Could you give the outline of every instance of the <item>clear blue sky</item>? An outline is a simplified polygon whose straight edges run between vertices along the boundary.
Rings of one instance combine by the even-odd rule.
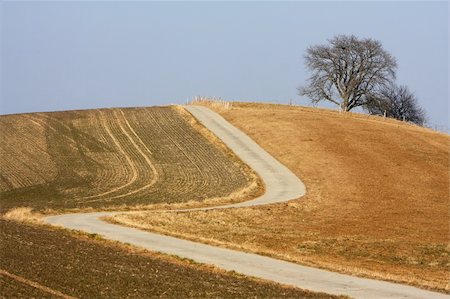
[[[291,98],[296,104],[308,105],[308,100],[297,95],[297,87],[304,83],[308,76],[303,63],[303,56],[308,46],[322,43],[337,34],[350,34],[378,39],[398,60],[398,83],[408,85],[416,94],[429,116],[431,125],[448,126],[449,105],[448,44],[448,2],[193,2],[94,2],[90,1],[62,2],[2,1],[0,5],[1,47],[0,114],[102,107],[163,105],[173,103],[182,103],[196,95],[218,96],[228,100],[243,100],[287,103]]]

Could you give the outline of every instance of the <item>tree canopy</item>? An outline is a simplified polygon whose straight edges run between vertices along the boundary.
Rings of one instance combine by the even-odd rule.
[[[373,97],[367,104],[365,108],[369,111],[370,114],[379,115],[383,115],[400,120],[411,122],[421,125],[425,125],[426,117],[425,111],[419,106],[416,96],[405,86],[398,86],[393,84],[383,89],[378,93],[377,97]]]
[[[397,66],[395,58],[390,54],[384,50],[380,42],[372,39],[359,39],[354,36],[338,35],[331,39],[327,45],[317,45],[309,47],[305,56],[306,66],[312,73],[306,86],[299,88],[299,94],[304,95],[309,97],[314,104],[324,100],[337,104],[343,111],[348,111],[359,106],[365,106],[371,98],[388,85],[395,79],[395,73]]]

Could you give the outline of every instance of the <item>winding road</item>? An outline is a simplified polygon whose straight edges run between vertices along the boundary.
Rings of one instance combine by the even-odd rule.
[[[201,263],[211,264],[226,270],[232,270],[243,274],[315,291],[339,295],[346,295],[356,298],[450,298],[450,296],[405,285],[356,277],[304,266],[259,255],[222,248],[153,233],[109,223],[103,221],[98,218],[123,212],[100,212],[98,213],[82,213],[51,216],[45,219],[48,223],[82,231],[99,234],[108,239],[124,242],[155,251],[191,259]],[[265,194],[253,200],[234,204],[205,208],[201,210],[227,208],[234,208],[276,203],[297,199],[305,194],[305,186],[293,173],[264,150],[245,134],[233,126],[220,116],[206,107],[196,106],[186,106],[185,108],[206,127],[217,136],[246,163],[255,170],[264,182],[266,190]]]

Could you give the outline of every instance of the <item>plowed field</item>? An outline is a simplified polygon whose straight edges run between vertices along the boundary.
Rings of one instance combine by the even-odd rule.
[[[0,116],[0,127],[2,138],[0,145],[0,205],[3,210],[19,206],[26,206],[38,209],[57,209],[130,207],[158,203],[175,203],[225,197],[233,193],[243,195],[258,191],[256,176],[217,140],[202,131],[202,127],[183,109],[176,107],[156,107],[152,108],[108,109],[13,115]]]
[[[48,209],[67,211],[71,209],[121,209],[159,203],[180,203],[192,201],[191,205],[205,204],[204,200],[227,202],[230,194],[241,200],[261,192],[257,177],[231,152],[186,112],[178,107],[157,107],[159,108],[109,109],[11,115],[0,116],[0,202],[1,214],[15,207],[24,206],[40,211]],[[92,298],[139,298],[162,297],[167,298],[232,297],[280,297],[331,298],[329,296],[251,279],[173,258],[101,240],[95,235],[88,237],[45,226],[24,224],[0,219],[0,298],[69,298],[73,297]]]
[[[94,235],[74,235],[58,229],[45,227],[36,227],[0,220],[0,298],[150,298],[323,298],[336,298],[338,297],[314,293],[246,277],[170,257],[148,252],[102,240]]]

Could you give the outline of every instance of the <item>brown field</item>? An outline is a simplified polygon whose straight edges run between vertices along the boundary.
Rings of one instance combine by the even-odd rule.
[[[39,210],[52,209],[57,210],[80,209],[126,209],[158,203],[163,204],[187,202],[198,204],[207,199],[211,202],[230,199],[229,194],[233,195],[233,200],[241,200],[262,191],[258,179],[239,159],[183,109],[179,107],[155,107],[151,108],[106,109],[11,115],[0,116],[0,131],[3,139],[0,145],[0,206],[2,211],[21,206],[27,206]]]
[[[226,109],[214,108],[233,124],[241,129],[300,177],[307,186],[307,194],[303,198],[284,204],[252,208],[181,213],[156,213],[152,212],[115,217],[115,221],[151,230],[214,244],[272,256],[300,263],[356,275],[401,282],[450,293],[449,198],[449,162],[450,136],[426,129],[392,120],[349,113],[342,113],[320,109],[275,105],[234,103]]]
[[[205,265],[194,264],[192,262],[136,249],[129,246],[104,241],[95,235],[75,234],[54,228],[41,226],[37,227],[20,224],[15,222],[0,220],[0,298],[161,298],[277,298],[281,297],[296,298],[338,298],[327,294],[314,293],[295,288],[245,277],[234,273],[222,271]]]
[[[112,109],[25,114],[0,116],[0,133],[2,137],[0,147],[0,218],[16,220],[0,220],[0,298],[67,298],[71,296],[88,298],[157,297],[183,298],[192,297],[286,297],[328,298],[326,296],[244,277],[161,255],[117,245],[101,240],[94,236],[90,238],[36,224],[26,225],[20,222],[40,223],[39,218],[42,213],[68,212],[78,210],[123,209],[174,206],[193,206],[243,200],[263,191],[257,176],[217,139],[180,107],[157,107],[153,108]]]

